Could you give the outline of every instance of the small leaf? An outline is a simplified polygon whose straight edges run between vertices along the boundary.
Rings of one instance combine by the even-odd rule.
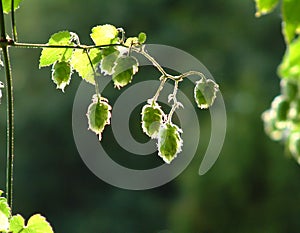
[[[216,94],[219,89],[218,85],[212,80],[210,79],[202,79],[198,81],[197,80],[194,90],[194,97],[197,104],[199,108],[204,109],[208,108],[209,107],[213,104],[216,97]]]
[[[258,17],[269,13],[272,12],[277,5],[279,1],[280,0],[255,0],[256,4],[256,12],[255,16]]]
[[[285,53],[282,61],[278,68],[278,73],[281,78],[286,79],[293,79],[297,80],[300,75],[300,38],[299,38],[295,40],[294,40],[288,47]]]
[[[300,13],[299,15],[300,9],[300,1],[298,0],[284,0],[282,4],[282,8],[283,28],[283,35],[284,33],[286,43],[289,44],[294,38],[297,32],[299,35],[300,25]]]
[[[115,68],[114,69],[114,73],[112,77],[115,87],[116,87],[119,89],[125,86],[131,82],[134,74],[138,71],[138,63],[137,59],[131,56],[122,56],[117,59]]]
[[[142,126],[143,132],[147,134],[149,137],[153,138],[157,138],[159,131],[161,124],[162,126],[163,118],[164,114],[160,106],[156,103],[155,103],[151,105],[149,104],[145,105],[142,109],[141,116],[142,114]]]
[[[9,228],[9,219],[11,215],[11,210],[9,206],[8,205],[6,198],[2,197],[0,197],[0,232],[3,231],[7,231]]]
[[[144,32],[140,32],[142,33],[139,33],[138,37],[138,41],[140,44],[144,44],[146,41],[147,37],[145,33]]]
[[[98,135],[99,139],[100,142],[102,138],[102,133],[105,127],[105,126],[110,124],[111,112],[110,113],[111,107],[106,99],[97,95],[94,95],[92,101],[93,102],[89,105],[87,114],[88,120],[89,129]]]
[[[76,50],[75,50],[72,56],[72,58],[70,62],[72,67],[73,67],[84,80],[94,85],[95,83],[95,76],[94,72],[87,55],[85,51],[83,50],[78,49]],[[92,62],[93,67],[96,68],[98,65],[101,59],[101,53],[99,49],[93,49],[89,50],[89,55]]]
[[[64,92],[65,87],[68,85],[69,85],[71,78],[71,74],[72,72],[70,64],[67,62],[61,61],[63,62],[57,62],[53,65],[52,74],[52,78],[53,82],[57,85],[57,88],[62,90]]]
[[[288,146],[289,150],[293,156],[297,161],[300,165],[300,133],[298,132],[292,132],[290,136],[288,142]]]
[[[107,45],[118,42],[118,35],[119,33],[116,27],[112,25],[108,24],[104,24],[106,25],[95,26],[97,27],[92,28],[92,32],[90,35],[96,46],[97,45]]]
[[[272,140],[279,141],[283,139],[284,139],[285,135],[283,130],[278,128],[277,126],[276,113],[273,109],[268,109],[270,110],[266,110],[262,115],[262,119],[264,123],[264,128],[265,132]]]
[[[18,214],[14,216],[10,219],[10,224],[9,228],[10,232],[14,232],[13,233],[17,232],[21,232],[21,230],[25,228],[25,221],[23,217],[20,215]]]
[[[71,58],[73,52],[73,48],[44,48],[41,54],[39,63],[39,67],[43,67],[51,65],[57,61],[69,61]],[[66,46],[73,45],[72,38],[74,37],[73,34],[75,33],[71,33],[67,31],[63,31],[56,33],[51,36],[48,42],[48,45],[57,45]]]
[[[10,12],[11,12],[11,4],[12,0],[4,0],[2,1],[3,7],[3,12],[7,14]],[[18,9],[19,7],[19,5],[22,0],[14,0],[14,10]]]
[[[114,47],[110,46],[110,47],[103,49],[102,50],[102,58],[100,63],[100,67],[103,74],[106,75],[112,75],[114,72],[114,68],[116,64],[116,61],[120,54],[119,50],[115,49]]]
[[[39,214],[36,214],[29,218],[27,225],[22,232],[23,233],[53,233],[53,230],[51,226],[46,220],[44,217]]]
[[[165,162],[169,164],[174,158],[176,158],[177,154],[181,152],[181,150],[183,142],[180,136],[180,133],[182,133],[182,130],[175,125],[171,123],[165,123],[160,127],[157,147],[158,145],[158,154]]]

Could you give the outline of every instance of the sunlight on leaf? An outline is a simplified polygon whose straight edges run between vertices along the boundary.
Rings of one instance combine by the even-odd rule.
[[[96,46],[97,45],[106,45],[110,44],[115,43],[118,41],[118,33],[119,33],[116,27],[115,26],[108,24],[104,24],[106,25],[95,26],[97,27],[92,28],[92,32],[90,35]]]
[[[57,61],[69,61],[71,58],[73,52],[73,48],[44,48],[41,54],[39,63],[39,67],[43,67],[51,65]],[[67,46],[75,44],[72,42],[73,34],[75,33],[71,33],[67,31],[62,31],[57,33],[56,33],[51,36],[48,42],[48,45],[62,45]]]
[[[11,4],[12,0],[2,0],[3,7],[3,11],[4,13],[8,13],[11,12]],[[14,10],[18,9],[19,7],[19,5],[22,0],[14,0]]]
[[[88,108],[87,115],[88,119],[89,129],[98,135],[99,141],[101,141],[102,137],[102,133],[105,127],[105,126],[110,124],[111,112],[110,113],[111,107],[108,103],[108,100],[95,94],[93,97],[92,102],[89,106]]]
[[[280,0],[255,0],[256,4],[256,12],[255,16],[258,17],[262,16],[263,15],[267,14],[273,11],[277,5],[279,1]]]
[[[300,26],[300,1],[298,0],[284,0],[282,6],[283,28],[283,32],[285,39],[286,43],[289,44],[294,39],[296,34],[299,34]]]
[[[205,80],[207,79],[202,79],[198,81],[197,80],[194,90],[194,97],[198,107],[202,109],[205,109],[209,107],[213,104],[216,97],[216,94],[219,89],[218,85],[212,80],[211,79]]]
[[[71,66],[68,62],[61,61],[63,62],[57,62],[53,65],[52,72],[52,78],[53,82],[57,85],[57,89],[60,89],[64,92],[65,87],[70,83],[72,71]]]

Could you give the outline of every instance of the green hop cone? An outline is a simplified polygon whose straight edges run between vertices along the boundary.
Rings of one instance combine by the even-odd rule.
[[[158,149],[158,154],[165,162],[169,164],[174,158],[176,158],[177,154],[181,152],[181,150],[183,142],[180,136],[180,133],[182,133],[182,130],[177,126],[171,123],[166,123],[162,125],[161,126],[159,131],[158,140],[158,145],[157,143]]]
[[[89,129],[98,135],[99,139],[100,142],[102,138],[102,133],[105,127],[105,126],[110,124],[111,112],[110,113],[111,107],[106,99],[97,95],[94,95],[92,101],[93,102],[89,105],[87,114],[88,120]]]
[[[208,108],[213,104],[216,97],[216,94],[219,89],[219,87],[214,81],[210,79],[206,79],[202,78],[202,79],[196,82],[196,85],[194,89],[194,97],[197,104],[199,108],[203,109],[207,109]]]
[[[164,114],[160,107],[156,102],[154,105],[146,104],[142,109],[141,116],[142,114],[142,126],[143,132],[147,134],[149,137],[153,138],[157,138],[160,127],[161,126]]]
[[[114,74],[112,75],[112,79],[114,83],[115,87],[116,87],[119,89],[125,86],[131,82],[134,74],[138,71],[138,63],[137,59],[131,56],[121,56],[116,60],[116,64],[114,68]]]
[[[291,101],[295,99],[297,97],[298,93],[298,86],[296,82],[295,81],[283,79],[280,83],[281,88],[281,92],[287,99]]]
[[[58,62],[54,63],[52,70],[52,78],[53,82],[57,85],[57,89],[61,89],[64,93],[65,86],[69,85],[71,78],[72,70],[71,66],[69,62],[61,61],[62,62]]]

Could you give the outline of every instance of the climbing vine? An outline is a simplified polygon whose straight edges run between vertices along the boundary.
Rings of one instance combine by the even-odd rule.
[[[13,196],[14,133],[14,112],[12,67],[10,63],[9,48],[33,48],[42,49],[39,61],[39,68],[51,66],[51,78],[57,89],[65,92],[72,79],[72,74],[76,72],[85,81],[94,86],[95,92],[91,99],[91,103],[87,108],[87,120],[90,130],[96,134],[100,142],[105,135],[105,129],[110,123],[112,107],[107,98],[100,93],[98,79],[102,74],[111,78],[115,88],[120,89],[129,84],[139,69],[139,62],[134,53],[139,54],[146,58],[160,74],[159,78],[160,84],[156,92],[147,100],[147,104],[142,108],[141,117],[141,126],[144,133],[157,142],[158,155],[168,164],[181,152],[183,142],[181,135],[184,130],[172,122],[173,116],[177,109],[183,106],[177,98],[177,94],[180,84],[191,75],[200,77],[194,88],[194,98],[198,107],[202,109],[209,108],[215,100],[219,87],[213,80],[207,78],[199,71],[191,71],[177,75],[170,75],[148,52],[145,46],[146,34],[142,32],[135,37],[127,37],[124,29],[109,24],[99,25],[92,28],[90,35],[94,45],[82,45],[80,39],[76,33],[67,31],[60,31],[52,35],[46,44],[20,43],[17,38],[17,28],[14,11],[19,8],[20,0],[0,0],[0,43],[3,59],[0,63],[5,67],[6,81],[0,81],[0,101],[2,97],[3,88],[6,95],[7,111],[7,158],[6,197],[2,197],[2,190],[0,194],[0,232],[7,233],[52,233],[53,229],[43,216],[38,214],[31,216],[26,225],[24,218],[18,214],[14,216],[12,212]],[[158,100],[160,94],[166,82],[172,82],[174,87],[168,99],[172,107],[168,113],[163,112]],[[11,29],[11,36],[7,32],[5,26],[4,13],[10,13]]]

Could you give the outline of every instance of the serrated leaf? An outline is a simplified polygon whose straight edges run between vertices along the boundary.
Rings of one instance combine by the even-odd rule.
[[[57,61],[69,61],[71,57],[73,52],[73,48],[44,48],[41,54],[39,63],[39,67],[43,67],[51,65]],[[62,31],[57,33],[56,33],[51,36],[48,42],[48,45],[61,45],[66,46],[73,45],[72,38],[74,37],[73,34],[75,34],[67,31]]]
[[[256,6],[256,17],[260,17],[261,16],[269,13],[273,11],[277,5],[278,4],[279,0],[255,0]]]
[[[118,40],[118,35],[119,33],[116,27],[112,25],[108,24],[103,25],[97,26],[92,28],[92,32],[90,35],[95,45],[100,45],[98,46],[104,45],[108,45],[114,43],[116,43]]]
[[[283,28],[283,32],[285,39],[286,43],[289,44],[294,38],[296,34],[299,34],[300,26],[300,1],[298,0],[284,0],[282,6]]]
[[[106,75],[112,75],[114,72],[114,68],[116,64],[116,61],[120,54],[120,51],[116,49],[113,47],[107,47],[109,48],[102,49],[102,58],[100,63],[100,67],[103,74]]]
[[[3,12],[7,14],[10,12],[11,12],[11,6],[12,0],[2,0],[3,8]],[[14,0],[14,10],[18,9],[19,7],[19,5],[22,0]]]
[[[165,162],[169,164],[174,158],[176,158],[177,154],[181,152],[183,142],[180,136],[180,133],[182,133],[182,130],[177,126],[171,123],[164,123],[160,128],[158,138],[158,145],[157,143],[158,149],[158,154]]]
[[[160,107],[157,103],[151,105],[149,104],[145,105],[142,109],[141,116],[142,114],[142,126],[143,132],[147,134],[149,137],[153,138],[157,138],[158,136],[159,131],[160,127],[162,124],[164,114]]]
[[[283,57],[283,59],[281,63],[278,68],[278,73],[281,78],[293,79],[297,80],[300,76],[300,38],[299,38],[295,40],[288,46],[288,47]]]
[[[14,233],[21,232],[21,230],[25,228],[25,222],[24,218],[20,215],[19,214],[14,216],[10,219],[9,231]]]
[[[9,228],[9,218],[11,215],[11,210],[9,206],[8,205],[6,198],[2,197],[0,197],[0,232],[3,231],[7,231]]]
[[[99,139],[100,142],[102,138],[102,133],[105,127],[105,126],[110,124],[111,112],[111,106],[109,105],[107,100],[99,96],[95,95],[94,95],[91,103],[88,108],[87,114],[89,129],[98,135]]]
[[[34,214],[28,221],[27,226],[23,229],[22,233],[54,233],[52,228],[50,224],[48,223],[44,217],[39,214]]]
[[[62,90],[64,92],[65,87],[70,84],[72,70],[71,67],[71,65],[67,62],[61,61],[63,62],[57,62],[53,65],[52,72],[52,78],[53,82],[57,85],[57,88]]]
[[[139,32],[138,38],[138,42],[141,44],[145,43],[147,38],[146,33],[142,32],[140,34]]]
[[[85,51],[83,50],[78,49],[76,50],[75,50],[72,56],[72,58],[70,62],[71,65],[78,73],[84,80],[94,85],[95,83],[95,76],[94,72],[87,55]],[[93,67],[96,69],[101,59],[101,51],[98,49],[92,49],[90,50],[89,51],[89,55],[92,62]]]
[[[213,104],[216,97],[216,94],[219,89],[218,85],[212,80],[210,79],[202,79],[198,81],[197,80],[194,90],[194,98],[196,102],[198,107],[202,109],[205,109],[209,107]]]
[[[114,82],[114,86],[120,89],[120,88],[125,86],[131,82],[134,74],[138,71],[138,63],[137,59],[131,56],[127,56],[123,55],[117,59],[116,64],[112,78],[113,82]]]

